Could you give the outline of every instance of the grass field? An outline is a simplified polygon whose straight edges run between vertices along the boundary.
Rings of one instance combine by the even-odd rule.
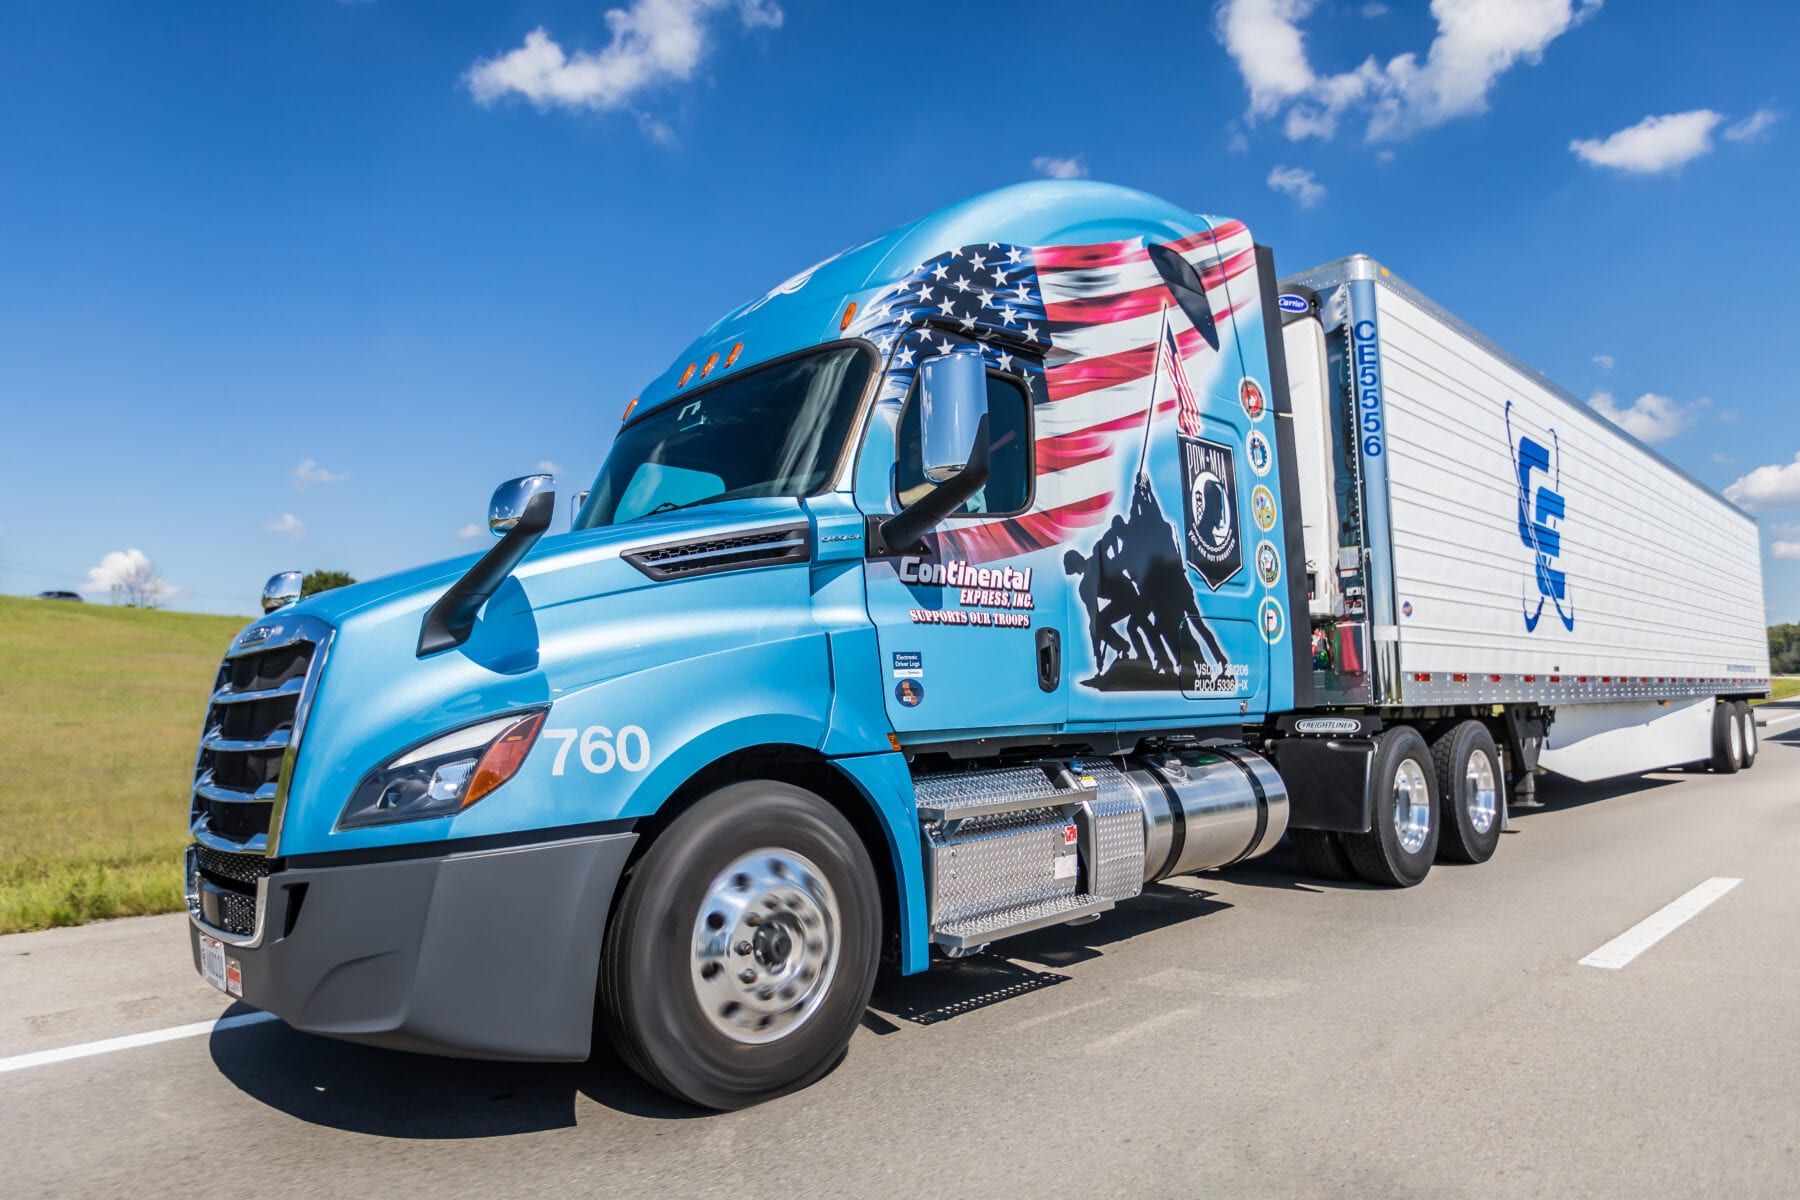
[[[247,619],[0,597],[0,934],[74,924],[101,918],[176,910],[182,905],[181,856],[186,838],[187,793],[206,696],[225,648]]]
[[[1775,678],[1772,682],[1772,691],[1771,700],[1785,700],[1800,696],[1800,676]],[[1755,704],[1765,702],[1760,700],[1751,702]]]

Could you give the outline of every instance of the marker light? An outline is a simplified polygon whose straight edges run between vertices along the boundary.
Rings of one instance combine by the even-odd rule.
[[[682,375],[678,383],[678,387],[684,387],[690,380],[695,373],[697,368],[697,364],[691,362]]]
[[[840,321],[840,331],[847,330],[852,322],[857,310],[857,303],[853,301],[848,303]]]
[[[363,778],[336,823],[340,830],[451,815],[460,812],[501,786],[518,772],[538,736],[546,714],[542,709],[523,714],[510,714],[457,729],[399,755]]]
[[[638,403],[638,397],[633,397],[628,403],[624,410],[621,419],[621,423],[627,421]]]
[[[719,358],[719,353],[715,351],[710,355],[700,373],[701,377],[704,378],[708,375],[717,363]]]
[[[743,348],[743,344],[740,340],[732,348],[726,358],[724,365],[728,369],[734,364]]]

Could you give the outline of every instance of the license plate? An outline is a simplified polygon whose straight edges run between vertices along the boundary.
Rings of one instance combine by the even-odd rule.
[[[224,944],[216,939],[202,935],[200,939],[200,966],[203,980],[217,989],[230,995],[241,998],[243,994],[241,968],[238,961],[226,955]]]

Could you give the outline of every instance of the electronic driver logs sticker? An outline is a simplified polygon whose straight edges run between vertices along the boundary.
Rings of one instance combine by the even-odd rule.
[[[1266,486],[1258,485],[1253,489],[1252,496],[1253,517],[1258,528],[1266,532],[1274,527],[1276,520],[1276,506],[1272,493]]]
[[[921,679],[923,675],[922,662],[922,653],[917,651],[895,651],[892,655],[892,675],[896,678]]]
[[[1240,381],[1239,396],[1243,409],[1253,421],[1261,418],[1266,408],[1265,394],[1261,386],[1254,378],[1246,376]]]

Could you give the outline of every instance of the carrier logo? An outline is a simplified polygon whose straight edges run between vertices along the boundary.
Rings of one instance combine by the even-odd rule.
[[[1278,297],[1278,306],[1281,311],[1292,313],[1305,313],[1310,311],[1311,305],[1307,299],[1299,295],[1285,292]]]
[[[1513,403],[1509,400],[1504,413],[1517,487],[1517,526],[1522,545],[1533,555],[1533,581],[1537,594],[1524,597],[1522,611],[1526,631],[1535,631],[1543,615],[1546,604],[1550,604],[1565,629],[1572,630],[1574,622],[1573,604],[1568,600],[1566,573],[1557,565],[1561,549],[1561,525],[1566,515],[1566,501],[1560,490],[1560,443],[1554,428],[1548,430],[1551,444],[1548,448],[1528,435],[1514,435],[1510,419]]]

